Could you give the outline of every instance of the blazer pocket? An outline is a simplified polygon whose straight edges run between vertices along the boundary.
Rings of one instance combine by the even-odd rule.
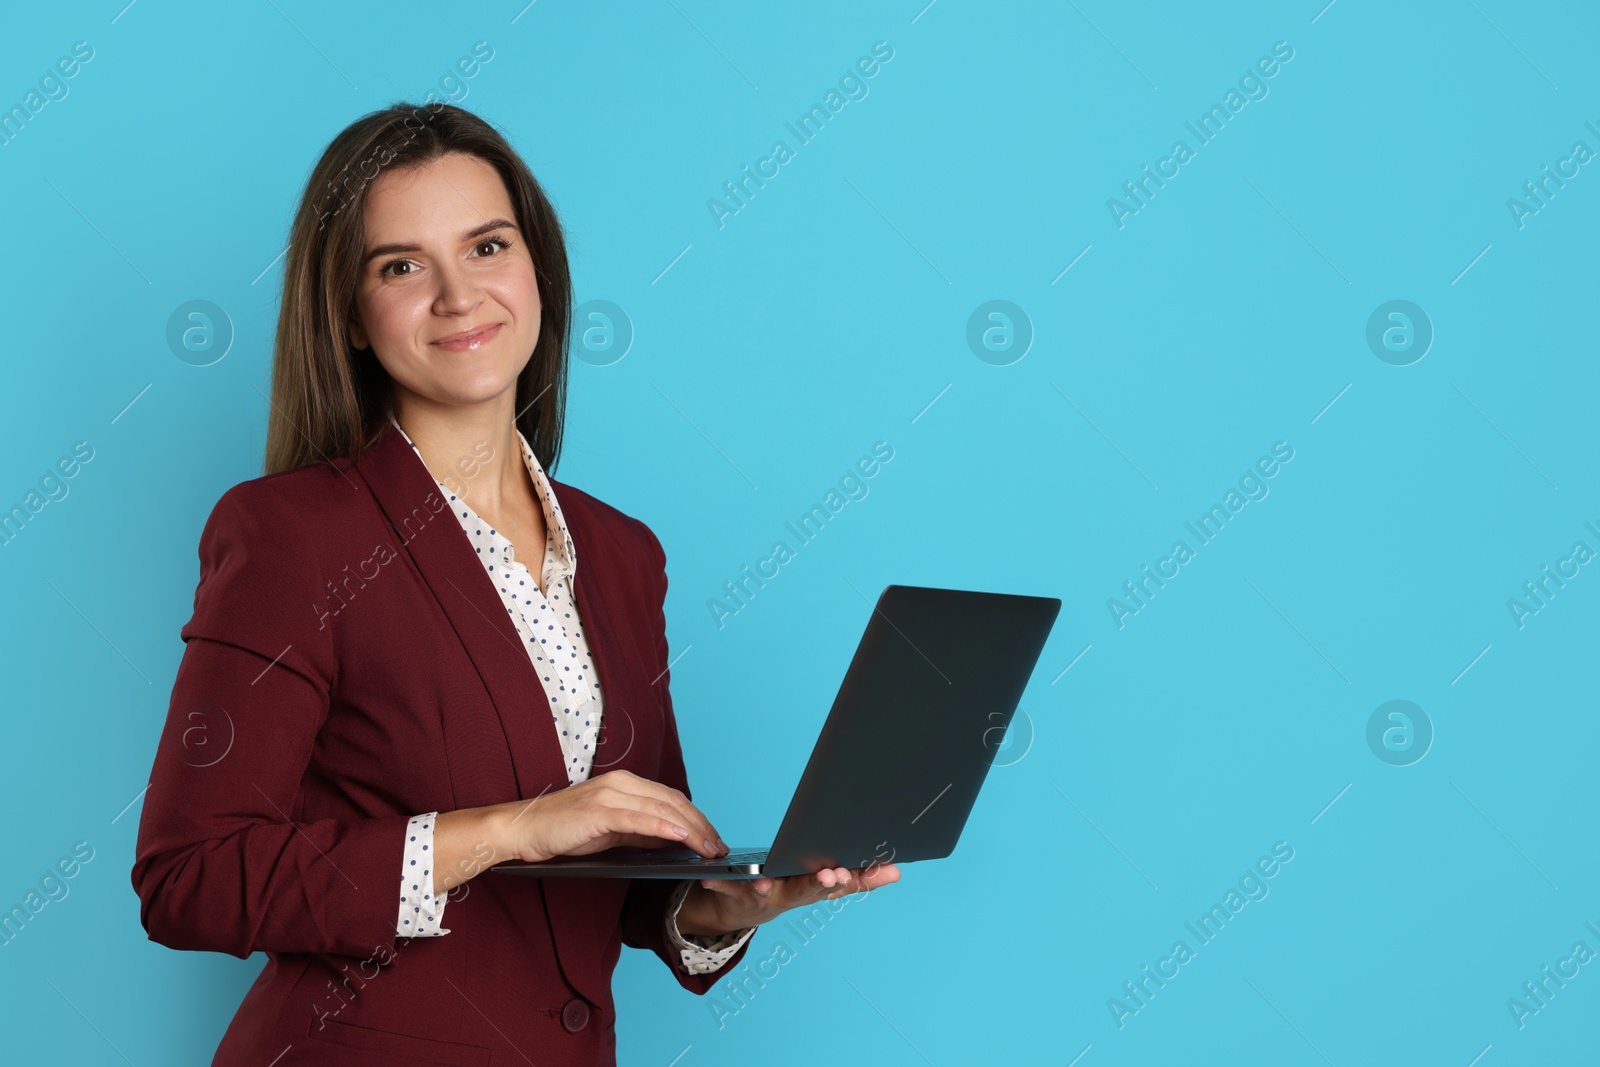
[[[307,1036],[312,1040],[377,1054],[400,1057],[413,1061],[457,1067],[489,1067],[491,1051],[486,1047],[414,1036],[371,1028],[330,1018],[320,1020],[314,1016]]]

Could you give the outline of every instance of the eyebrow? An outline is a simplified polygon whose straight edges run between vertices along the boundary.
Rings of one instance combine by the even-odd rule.
[[[375,258],[389,254],[421,251],[421,246],[413,244],[392,243],[378,246],[367,252],[361,261],[363,266]],[[462,235],[461,241],[465,242],[497,229],[517,229],[516,224],[503,218],[496,218],[480,225]]]

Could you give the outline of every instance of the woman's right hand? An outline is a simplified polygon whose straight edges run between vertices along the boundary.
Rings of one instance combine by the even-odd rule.
[[[679,790],[619,769],[532,799],[498,805],[503,819],[503,840],[519,861],[540,862],[559,856],[582,856],[621,846],[657,847],[666,844],[688,847],[711,859],[729,851],[708,819]]]

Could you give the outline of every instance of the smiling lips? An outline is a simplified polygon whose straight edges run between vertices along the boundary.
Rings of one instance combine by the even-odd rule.
[[[451,351],[465,351],[475,349],[495,336],[503,324],[495,323],[433,342],[435,346]]]

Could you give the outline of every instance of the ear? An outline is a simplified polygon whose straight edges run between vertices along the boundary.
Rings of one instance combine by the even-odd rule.
[[[349,339],[356,349],[369,349],[370,341],[364,329],[357,318],[353,316],[347,328]]]

